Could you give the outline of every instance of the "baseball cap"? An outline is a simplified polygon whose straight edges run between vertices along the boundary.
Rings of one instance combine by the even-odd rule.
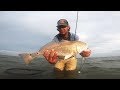
[[[65,19],[60,19],[57,23],[57,27],[62,26],[68,26],[69,24],[67,20]]]

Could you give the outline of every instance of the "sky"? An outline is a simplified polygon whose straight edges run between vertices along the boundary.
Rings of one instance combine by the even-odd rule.
[[[77,16],[77,11],[0,11],[0,52],[26,52],[31,52],[38,51],[42,46],[51,41],[56,34],[58,34],[57,27],[56,29],[57,21],[60,19],[67,19],[69,23],[71,28],[70,31],[74,33],[75,31],[76,22]],[[119,49],[120,43],[120,11],[78,11],[78,20],[76,33],[79,37],[81,42],[82,41],[83,41],[87,43],[92,52],[90,57],[103,56],[116,56],[120,55],[120,47]]]

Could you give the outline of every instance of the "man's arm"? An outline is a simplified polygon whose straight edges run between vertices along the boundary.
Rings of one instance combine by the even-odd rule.
[[[57,37],[56,35],[52,40],[52,41],[56,42],[60,42],[59,41]]]
[[[85,50],[80,53],[80,54],[82,57],[89,57],[91,55],[91,50],[90,49]],[[78,35],[73,34],[74,37],[75,37],[75,41],[79,41],[79,36]],[[75,35],[75,36],[74,35]]]

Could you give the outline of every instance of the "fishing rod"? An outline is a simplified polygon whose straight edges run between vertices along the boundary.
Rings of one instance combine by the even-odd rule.
[[[75,31],[75,35],[74,40],[75,40],[77,28],[78,21],[78,17],[79,11],[77,11],[77,15],[76,24]],[[83,64],[86,62],[82,62],[85,58],[83,57],[81,61],[81,65],[80,70],[79,68],[78,73],[80,73],[80,72],[83,68]]]
[[[78,14],[79,12],[77,10],[77,15],[76,24],[75,31],[75,35],[74,40],[75,40],[77,27],[78,19]]]

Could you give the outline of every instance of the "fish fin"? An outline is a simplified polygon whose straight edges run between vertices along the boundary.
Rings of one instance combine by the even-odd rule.
[[[74,55],[69,54],[65,56],[64,59],[67,59],[73,56]]]
[[[64,60],[69,58],[73,56],[74,55],[69,54],[68,55],[62,56],[58,56],[58,59],[63,59]]]
[[[64,59],[66,57],[64,56],[58,56],[58,59]]]

